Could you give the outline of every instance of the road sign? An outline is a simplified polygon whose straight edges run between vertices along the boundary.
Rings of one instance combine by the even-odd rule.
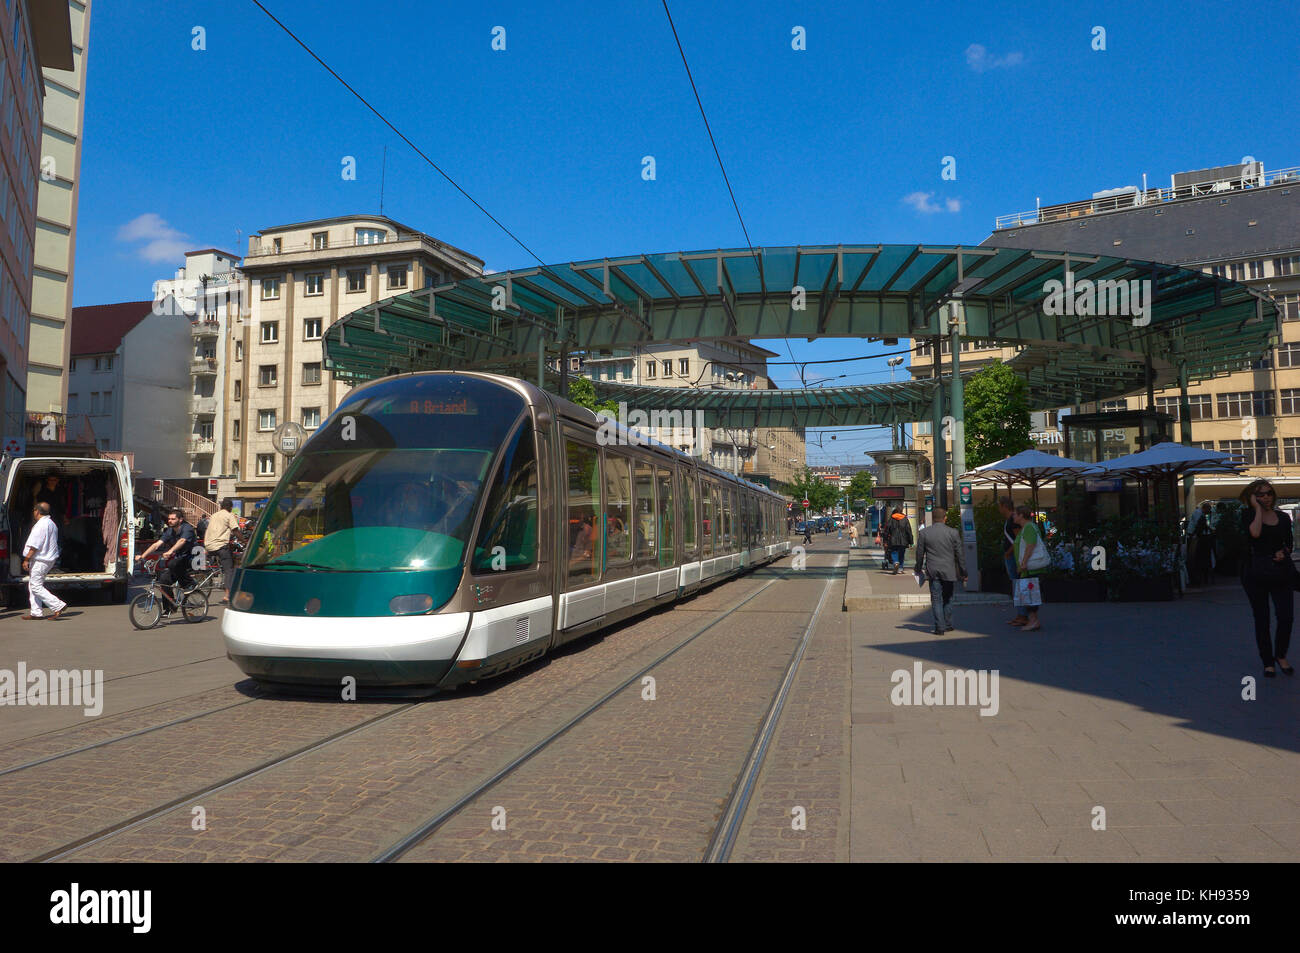
[[[810,501],[807,499],[803,499],[802,504],[803,508],[807,509],[810,505]]]
[[[4,438],[3,445],[3,451],[12,457],[20,457],[25,456],[26,444],[25,436],[23,437],[10,436]]]
[[[925,499],[925,508],[924,506],[926,512],[933,512],[934,502],[934,497],[927,495]]]
[[[292,458],[298,452],[306,438],[306,431],[301,425],[293,421],[286,421],[278,426],[274,433],[274,445],[280,453],[287,457]]]
[[[152,494],[154,502],[161,502],[163,495],[163,481],[159,479],[152,480]]]
[[[972,483],[959,483],[960,503],[968,505],[972,503]]]

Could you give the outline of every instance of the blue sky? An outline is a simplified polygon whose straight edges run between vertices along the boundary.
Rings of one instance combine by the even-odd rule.
[[[1270,169],[1300,164],[1300,137],[1293,116],[1300,4],[1267,1],[1240,8],[1198,3],[971,3],[673,2],[669,5],[752,241],[756,245],[903,242],[977,244],[989,235],[995,216],[1127,185],[1168,185],[1170,173],[1258,158]],[[420,1],[263,0],[264,4],[542,259],[554,263],[630,253],[743,246],[744,242],[661,2],[449,5]],[[384,214],[477,254],[494,270],[523,267],[534,261],[334,80],[249,0],[100,0],[92,9],[74,296],[77,306],[149,298],[153,280],[172,275],[186,249],[215,246],[243,253],[249,233],[285,223],[379,209],[381,152],[388,146]],[[810,442],[810,461],[846,461],[888,444],[888,432],[877,430]],[[883,348],[862,341],[798,341],[789,344],[799,361],[870,354]],[[808,380],[843,373],[842,384],[888,381],[884,359],[809,368]],[[771,375],[783,386],[799,382],[794,368],[773,365]],[[656,179],[642,180],[642,156],[655,157]],[[941,179],[943,156],[956,159],[956,180]],[[340,176],[344,156],[356,158],[356,181]],[[491,49],[495,26],[505,27],[506,51]],[[806,50],[791,49],[795,26],[806,30]],[[1092,50],[1095,26],[1105,28],[1105,51]],[[202,26],[205,49],[195,50],[194,28]],[[784,342],[759,342],[786,357]]]

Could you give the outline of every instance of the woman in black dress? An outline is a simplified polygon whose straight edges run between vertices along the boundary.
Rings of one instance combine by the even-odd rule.
[[[1275,510],[1276,492],[1268,480],[1256,479],[1242,495],[1249,508],[1242,514],[1242,524],[1247,540],[1247,550],[1243,567],[1242,581],[1253,612],[1256,639],[1266,678],[1275,676],[1275,665],[1289,676],[1295,674],[1286,657],[1289,646],[1293,617],[1293,576],[1295,571],[1290,562],[1293,546],[1292,525],[1288,514]],[[1268,603],[1271,598],[1277,617],[1276,643],[1270,640]]]

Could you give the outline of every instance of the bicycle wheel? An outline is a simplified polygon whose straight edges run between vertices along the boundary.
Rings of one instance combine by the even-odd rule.
[[[198,589],[184,593],[181,606],[184,619],[190,623],[197,623],[205,620],[208,614],[209,602],[207,593]]]
[[[128,614],[131,622],[136,629],[146,630],[156,627],[161,623],[162,615],[162,608],[161,601],[152,590],[146,590],[135,597],[131,602],[128,608]]]

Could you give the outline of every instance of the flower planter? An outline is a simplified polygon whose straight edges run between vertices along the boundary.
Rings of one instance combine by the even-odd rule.
[[[1106,600],[1106,585],[1104,579],[1095,578],[1045,577],[1040,580],[1044,604],[1067,602],[1101,602]]]
[[[1176,579],[1173,574],[1149,578],[1134,578],[1123,580],[1112,591],[1113,601],[1134,602],[1173,601],[1177,592]]]

